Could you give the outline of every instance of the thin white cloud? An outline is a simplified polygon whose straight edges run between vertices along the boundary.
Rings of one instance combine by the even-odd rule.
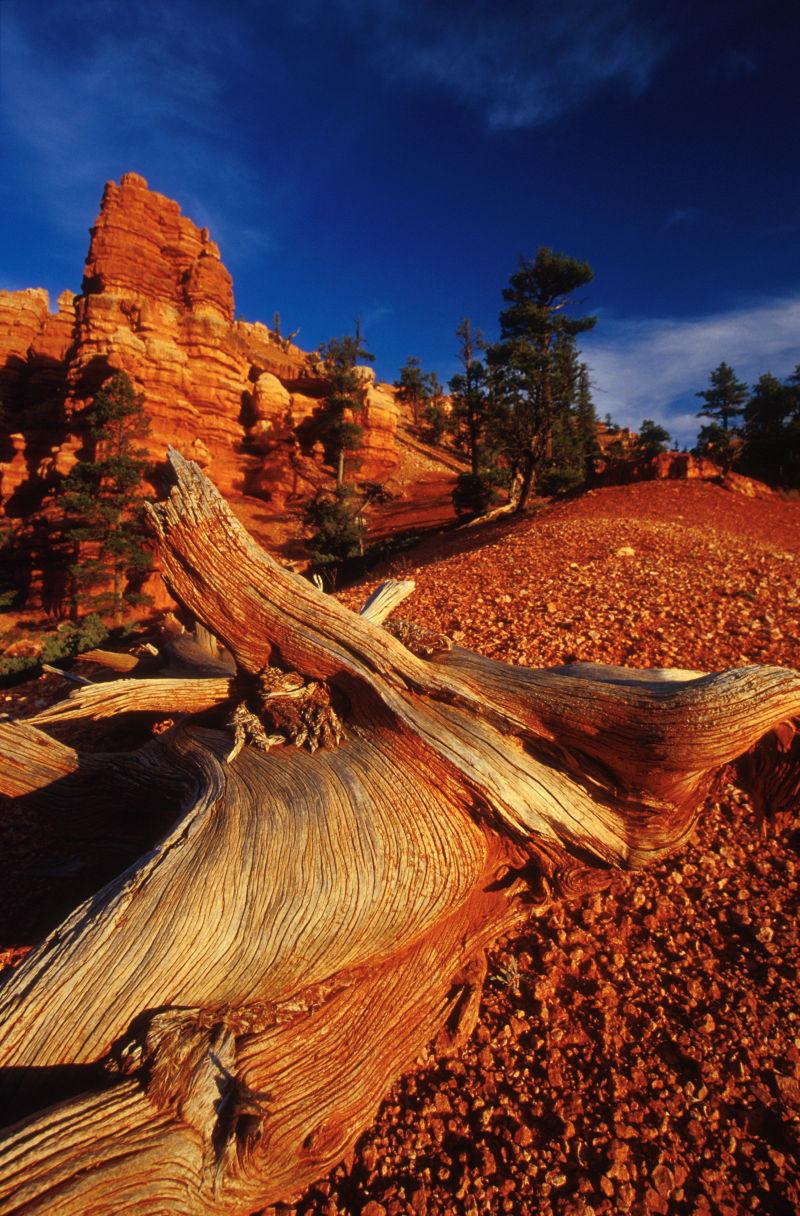
[[[354,27],[370,26],[368,53],[391,78],[416,85],[440,87],[482,114],[489,129],[506,130],[541,124],[580,104],[605,85],[615,81],[636,94],[647,86],[656,63],[670,49],[672,38],[656,7],[649,13],[629,0],[573,0],[560,12],[544,0],[504,5],[478,0],[463,4],[455,17],[451,6],[439,4],[418,5],[408,0],[338,0],[343,13]]]
[[[360,318],[362,326],[367,333],[374,327],[378,325],[393,313],[393,309],[387,305],[382,303],[374,303],[366,306],[359,310],[357,314]]]
[[[696,219],[697,213],[696,209],[692,207],[680,207],[672,210],[667,217],[665,223],[665,227],[669,228],[686,225],[691,223]]]
[[[39,213],[47,209],[65,232],[83,228],[96,207],[99,184],[130,169],[144,174],[155,188],[181,188],[182,197],[205,198],[213,211],[235,217],[243,199],[252,199],[258,189],[256,177],[232,141],[225,101],[232,66],[247,44],[245,22],[210,5],[196,9],[184,3],[154,6],[141,0],[129,0],[124,6],[104,0],[82,0],[78,9],[63,0],[5,0],[0,7],[0,123],[15,151],[27,194]]]
[[[726,360],[741,379],[751,384],[767,370],[781,377],[787,375],[800,360],[800,293],[702,317],[640,321],[602,317],[599,326],[583,341],[583,355],[590,368],[598,414],[610,413],[617,423],[636,428],[646,416],[665,425],[679,443],[692,443],[701,422],[695,415],[701,403],[693,395],[707,386],[710,371]]]

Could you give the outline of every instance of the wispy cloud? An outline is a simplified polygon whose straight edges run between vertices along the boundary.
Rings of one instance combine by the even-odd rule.
[[[98,183],[130,169],[171,184],[180,182],[183,197],[205,198],[213,213],[235,215],[241,199],[251,197],[256,185],[252,170],[238,153],[227,124],[226,92],[230,87],[230,71],[247,40],[241,21],[210,6],[179,3],[157,6],[138,0],[128,0],[123,9],[108,0],[81,0],[79,26],[74,5],[60,0],[33,0],[23,5],[17,0],[6,0],[0,7],[0,88],[2,123],[8,140],[13,142],[26,187],[38,210],[46,206],[65,231],[83,227],[96,206]]]
[[[377,302],[368,305],[359,310],[358,315],[365,332],[367,333],[376,326],[380,325],[385,319],[391,316],[393,312],[392,308],[385,304]]]
[[[671,46],[670,30],[655,7],[651,12],[630,0],[574,0],[561,11],[542,0],[498,5],[487,0],[473,0],[462,5],[456,18],[450,5],[432,3],[421,7],[410,0],[338,0],[342,10],[354,26],[370,25],[369,53],[393,79],[440,88],[481,112],[490,130],[514,129],[543,123],[583,102],[599,89],[613,82],[637,94],[648,84],[655,65]]]
[[[665,219],[665,227],[670,228],[687,225],[693,222],[697,216],[697,210],[692,207],[674,208]]]
[[[680,443],[693,441],[698,428],[696,392],[707,385],[710,371],[724,360],[731,364],[740,378],[752,384],[766,370],[783,377],[800,361],[800,294],[754,303],[745,307],[697,318],[638,321],[603,317],[601,326],[584,340],[584,352],[595,387],[595,399],[599,415],[609,412],[617,423],[637,427],[645,416],[663,423]]]

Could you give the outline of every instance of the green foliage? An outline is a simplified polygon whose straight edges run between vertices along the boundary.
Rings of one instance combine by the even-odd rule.
[[[365,509],[373,505],[386,504],[392,501],[395,497],[383,484],[370,481],[363,481],[358,483],[358,489],[362,497],[362,506]]]
[[[456,374],[449,382],[453,405],[453,422],[457,444],[465,450],[469,456],[472,474],[477,477],[481,464],[494,463],[488,451],[491,426],[491,403],[487,373],[479,353],[487,349],[481,329],[473,329],[471,319],[464,317],[455,332],[459,342],[458,356],[463,370]]]
[[[477,473],[463,472],[458,475],[452,494],[453,506],[458,516],[476,516],[484,514],[499,501],[498,486],[501,482],[501,476],[497,470],[484,470]]]
[[[567,310],[573,292],[593,281],[593,272],[588,264],[542,246],[534,262],[523,258],[503,294],[506,306],[500,314],[501,338],[488,352],[496,405],[501,406],[498,418],[503,431],[505,454],[518,484],[517,506],[521,509],[548,462],[552,461],[556,425],[573,409],[576,393],[576,337],[596,324],[593,316],[571,316]]]
[[[578,371],[575,413],[582,469],[582,480],[588,480],[595,471],[595,465],[601,454],[597,431],[598,421],[592,396],[588,369],[586,363],[581,363]]]
[[[61,548],[67,563],[73,617],[86,610],[109,612],[118,620],[125,605],[139,605],[143,599],[137,587],[150,567],[141,503],[137,501],[147,466],[147,452],[136,444],[149,433],[149,423],[143,408],[143,398],[136,394],[128,376],[118,371],[100,389],[85,414],[88,456],[76,464],[61,485],[57,499],[62,513]]]
[[[344,485],[348,465],[355,467],[356,462],[347,460],[347,454],[357,452],[361,445],[364,430],[355,420],[363,411],[369,386],[359,364],[374,361],[374,356],[366,349],[359,328],[355,335],[332,339],[320,347],[319,351],[323,373],[328,384],[324,400],[322,420],[323,438],[328,458],[337,470],[337,486]]]
[[[0,612],[8,611],[19,597],[19,592],[14,575],[13,566],[11,558],[14,544],[14,535],[11,527],[4,524],[0,530]]]
[[[710,388],[694,394],[705,402],[705,406],[698,412],[698,416],[707,417],[717,424],[721,423],[723,431],[728,431],[732,420],[742,415],[744,411],[743,407],[748,395],[747,385],[737,379],[733,370],[726,362],[722,363],[710,373]]]
[[[651,459],[662,452],[666,451],[671,440],[669,432],[663,427],[651,420],[645,419],[641,424],[633,455],[639,459]]]
[[[96,614],[90,614],[78,622],[68,622],[61,625],[56,632],[46,635],[40,656],[0,657],[0,677],[36,671],[43,662],[53,664],[65,659],[70,659],[85,651],[96,647],[108,638],[108,630],[100,617]]]
[[[773,375],[768,373],[760,377],[745,408],[744,419],[744,440],[741,460],[739,464],[740,471],[769,483],[788,489],[800,489],[800,364],[786,381],[782,382]]]
[[[551,495],[572,489],[584,483],[593,474],[595,461],[600,452],[597,437],[597,419],[592,399],[587,366],[578,362],[574,345],[564,344],[556,364],[558,390],[564,405],[554,420],[549,448],[542,459],[538,474],[538,488],[543,494]]]
[[[699,432],[696,445],[692,451],[694,457],[708,459],[712,461],[727,473],[731,468],[737,453],[736,431],[724,429],[719,423],[713,422],[701,427]]]
[[[411,408],[414,425],[419,426],[426,405],[431,395],[429,377],[423,372],[420,361],[416,356],[409,356],[400,371],[398,378],[395,382],[397,400]]]
[[[448,411],[445,406],[445,398],[441,384],[436,373],[432,372],[426,377],[429,394],[423,409],[423,420],[425,427],[426,439],[433,444],[441,444],[447,432],[450,428],[451,421]]]
[[[364,500],[352,487],[338,484],[333,491],[319,493],[306,507],[304,513],[304,523],[313,531],[307,543],[312,562],[317,566],[331,565],[361,554],[365,529]]]

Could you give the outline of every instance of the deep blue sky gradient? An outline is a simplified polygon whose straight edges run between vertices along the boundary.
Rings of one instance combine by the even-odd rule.
[[[800,6],[762,1],[566,0],[558,14],[551,3],[412,3],[408,0],[301,0],[291,5],[251,0],[174,0],[160,9],[142,0],[0,0],[0,124],[4,171],[0,183],[0,288],[78,289],[92,221],[106,180],[133,169],[211,231],[234,278],[238,314],[269,322],[276,308],[306,349],[350,329],[359,314],[381,378],[392,379],[409,353],[446,379],[456,369],[454,328],[464,314],[495,336],[501,291],[518,259],[545,244],[591,261],[597,275],[582,304],[600,318],[584,349],[595,379],[598,411],[635,425],[645,416],[665,421],[680,440],[691,440],[696,429],[694,392],[723,357],[748,381],[767,369],[785,376],[800,359],[800,176],[798,169]]]

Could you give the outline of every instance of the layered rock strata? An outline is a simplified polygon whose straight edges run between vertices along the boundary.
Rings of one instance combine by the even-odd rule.
[[[326,385],[308,355],[261,324],[235,320],[232,280],[209,233],[182,215],[177,203],[151,190],[142,176],[131,173],[107,184],[92,236],[80,295],[59,297],[58,313],[50,314],[47,293],[39,289],[0,294],[0,393],[6,407],[0,469],[0,500],[11,515],[20,515],[44,497],[57,475],[67,471],[80,444],[82,414],[100,385],[113,370],[125,370],[143,396],[152,431],[146,444],[156,460],[170,443],[203,466],[226,496],[258,495],[280,512],[291,498],[304,499],[330,478],[315,425]],[[359,477],[384,481],[397,464],[394,437],[397,411],[391,390],[371,382],[363,415],[364,439]]]
[[[715,482],[736,493],[755,498],[765,498],[774,497],[774,491],[762,483],[734,472],[723,473],[719,465],[704,457],[698,457],[686,452],[666,451],[647,459],[632,459],[611,461],[598,471],[592,481],[595,486],[627,485],[637,482],[656,480],[698,480]]]

